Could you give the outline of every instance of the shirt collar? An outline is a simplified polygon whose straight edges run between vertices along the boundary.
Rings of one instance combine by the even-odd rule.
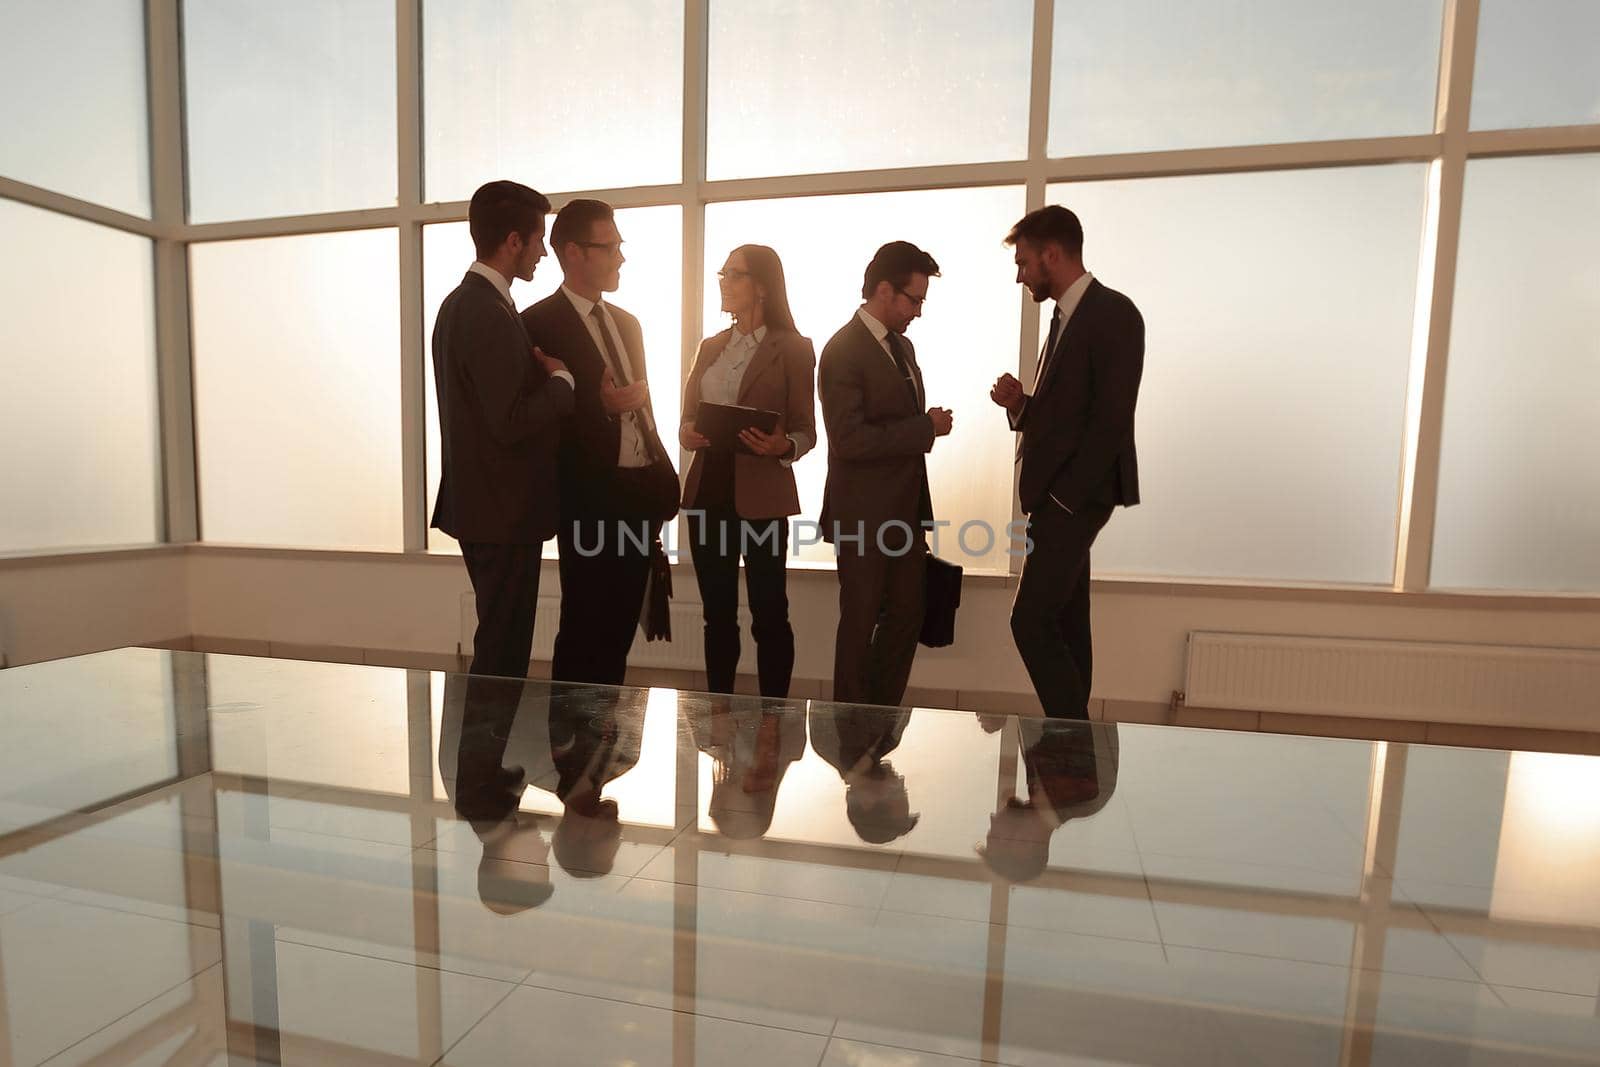
[[[858,317],[869,330],[877,341],[883,343],[889,329],[866,310],[864,305],[858,311]]]
[[[732,336],[729,347],[758,347],[764,340],[767,334],[767,327],[762,325],[748,335],[734,328],[732,332]]]
[[[469,273],[475,273],[485,278],[492,283],[507,303],[515,310],[515,303],[510,292],[510,282],[496,270],[480,261],[474,261],[469,269]]]
[[[582,318],[588,318],[596,306],[603,306],[603,301],[592,301],[578,294],[563,284],[561,290],[573,305]]]
[[[1069,318],[1076,308],[1090,284],[1094,281],[1093,275],[1087,271],[1079,278],[1065,291],[1057,302],[1057,307],[1060,311],[1063,319]]]

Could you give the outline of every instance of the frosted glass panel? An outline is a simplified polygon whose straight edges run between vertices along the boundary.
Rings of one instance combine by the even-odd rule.
[[[1596,426],[1600,418],[1600,262],[1593,253],[1600,240],[1600,155],[1472,161],[1468,167],[1445,403],[1439,496],[1432,576],[1434,586],[1600,592],[1600,454]]]
[[[1086,230],[1085,263],[1102,282],[1131,296],[1147,323],[1146,358],[1137,419],[1142,505],[1115,514],[1095,546],[1095,572],[1371,583],[1392,582],[1403,428],[1426,174],[1424,165],[1389,166],[1091,183],[1050,187],[1049,199],[1079,212]]]
[[[159,540],[158,414],[156,384],[152,247],[149,240],[4,200],[0,202],[0,356],[0,489],[0,552],[82,545],[144,543]]]
[[[708,174],[712,179],[1013,159],[1026,156],[1033,5],[1029,0],[990,0],[979,7],[956,0],[820,0],[804,4],[711,0],[709,45]]]
[[[1056,3],[1048,154],[1058,156],[1427,133],[1433,130],[1443,0],[1352,0],[1334,5],[1320,0],[1232,0],[1226,3],[1177,4],[1167,0],[1122,0],[1116,3]]]
[[[0,8],[0,109],[0,175],[148,218],[151,210],[144,8],[143,0],[7,0]]]
[[[1600,5],[1591,0],[1482,0],[1475,67],[1471,125],[1477,129],[1489,129],[1600,123]]]
[[[399,548],[402,543],[401,498],[398,246],[395,230],[383,230],[200,244],[191,248],[193,344],[201,529],[204,540],[293,546]]]
[[[1024,193],[1018,186],[769,200],[709,205],[706,210],[706,334],[728,326],[713,275],[733,248],[744,243],[770,244],[784,261],[792,310],[801,333],[812,339],[819,359],[826,342],[859,308],[862,274],[875,249],[890,240],[903,239],[918,244],[938,260],[943,276],[932,280],[924,313],[908,330],[924,377],[929,404],[955,410],[954,433],[938,440],[928,459],[935,517],[954,523],[940,534],[940,553],[973,569],[1007,570],[1005,527],[1011,518],[1013,439],[1003,415],[988,399],[988,392],[998,374],[1016,369],[1021,304],[1009,250],[1000,242],[1025,210]],[[827,441],[819,397],[817,404],[818,448],[795,466],[803,518],[814,522],[819,516],[827,465]],[[992,547],[976,527],[967,534],[967,552],[956,547],[960,525],[972,519],[990,523],[996,534]],[[800,558],[833,561],[832,547],[821,544],[800,549]]]
[[[190,218],[197,222],[290,215],[394,205],[397,195],[395,4],[390,0],[186,0],[183,7]]]
[[[615,213],[626,259],[618,291],[605,298],[638,317],[643,330],[653,408],[667,448],[674,453],[681,398],[682,362],[682,210],[677,205],[619,210]],[[431,340],[439,304],[461,281],[475,254],[466,222],[429,225],[424,230],[424,345],[426,353],[426,453],[429,519],[437,496],[440,466],[440,442]],[[561,268],[552,255],[541,262],[531,283],[512,282],[512,295],[521,310],[553,293],[562,284]],[[440,531],[429,528],[429,550],[460,552],[455,540]],[[546,558],[556,558],[554,541],[545,544]],[[554,215],[547,217],[547,228],[554,223]]]
[[[431,201],[466,200],[484,181],[504,177],[530,184],[543,192],[679,182],[682,170],[683,3],[679,0],[545,0],[430,0],[424,6],[424,58],[426,198]]]

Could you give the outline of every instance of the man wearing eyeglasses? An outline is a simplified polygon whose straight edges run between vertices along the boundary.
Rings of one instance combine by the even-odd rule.
[[[940,271],[931,255],[909,242],[895,241],[880,247],[865,270],[862,306],[826,345],[819,362],[819,391],[828,438],[828,471],[820,522],[824,538],[835,546],[840,593],[840,616],[836,638],[833,700],[899,706],[904,696],[923,620],[927,527],[934,521],[925,460],[936,439],[952,431],[952,411],[928,406],[921,372],[905,330],[921,314],[931,279]]]
[[[577,199],[562,207],[550,231],[551,250],[561,264],[565,281],[555,293],[522,312],[528,332],[546,352],[559,353],[576,380],[574,409],[563,425],[560,455],[561,516],[557,531],[562,595],[552,666],[554,680],[623,685],[627,659],[645,593],[650,564],[649,546],[678,505],[678,478],[657,432],[648,389],[642,331],[637,318],[603,298],[619,287],[624,254],[612,207],[598,200]]]

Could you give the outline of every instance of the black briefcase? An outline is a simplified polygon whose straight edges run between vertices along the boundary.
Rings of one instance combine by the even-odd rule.
[[[931,553],[927,554],[925,576],[925,602],[924,617],[919,642],[929,647],[945,647],[954,643],[956,613],[960,603],[963,568],[943,560]]]

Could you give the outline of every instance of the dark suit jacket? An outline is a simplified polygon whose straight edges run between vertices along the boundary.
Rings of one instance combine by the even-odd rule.
[[[816,361],[811,340],[794,332],[769,330],[749,362],[739,386],[738,404],[781,413],[778,434],[803,433],[815,438],[814,372]],[[791,468],[781,463],[777,457],[754,455],[742,450],[734,454],[734,509],[741,518],[762,519],[793,516],[800,511],[796,482]],[[717,362],[733,337],[732,327],[702,342],[686,383],[681,422],[692,427],[700,401],[701,382],[707,370]],[[704,450],[693,455],[685,482],[683,498],[684,507],[694,507],[705,462]]]
[[[1019,496],[1023,512],[1031,515],[1052,493],[1062,505],[1076,512],[1085,505],[1132,506],[1140,501],[1134,434],[1134,415],[1143,362],[1144,322],[1135,305],[1125,296],[1095,280],[1090,283],[1058,342],[1046,374],[1013,426],[1022,432]]]
[[[489,280],[471,271],[441,304],[433,331],[432,346],[441,436],[441,477],[432,526],[462,541],[533,545],[554,536],[558,517],[557,455],[561,418],[573,410],[573,391],[563,379],[551,379],[533,358],[530,341],[514,311]]]
[[[568,297],[561,289],[523,311],[522,320],[535,345],[566,363],[577,384],[574,408],[563,423],[560,453],[561,519],[669,518],[677,511],[678,477],[655,430],[647,430],[647,445],[659,459],[650,469],[649,489],[641,496],[637,487],[619,485],[617,464],[621,442],[621,420],[606,413],[600,398],[600,385],[606,364],[588,329]],[[635,382],[647,380],[642,330],[636,317],[608,302]],[[648,402],[649,424],[654,426],[654,414]]]
[[[864,524],[867,546],[874,545],[880,525],[897,519],[917,531],[919,523],[933,519],[925,459],[935,440],[933,422],[910,392],[891,358],[856,314],[825,345],[819,364],[819,391],[829,444],[829,464],[821,516],[824,539],[834,541],[834,523],[846,537],[855,534],[858,522]],[[923,391],[922,377],[909,339],[905,339],[907,355],[920,395]],[[885,532],[884,543],[893,549],[902,545],[903,531]]]

